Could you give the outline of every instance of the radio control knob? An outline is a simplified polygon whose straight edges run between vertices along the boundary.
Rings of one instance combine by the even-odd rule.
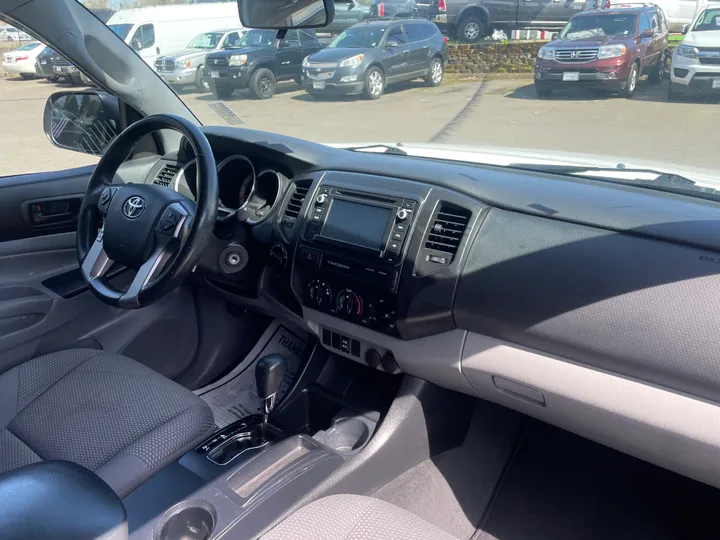
[[[403,221],[407,219],[410,215],[410,212],[406,209],[402,208],[397,212],[397,216],[396,216],[399,221]]]
[[[316,199],[316,203],[320,205],[322,205],[326,203],[327,199],[327,195],[323,193],[323,194],[318,195],[318,196]]]

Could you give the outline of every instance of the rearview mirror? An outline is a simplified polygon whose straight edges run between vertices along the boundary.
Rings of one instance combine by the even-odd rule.
[[[116,97],[103,92],[89,90],[85,91],[58,92],[51,95],[46,102],[44,113],[44,131],[49,140],[57,147],[94,155],[102,155],[121,130],[121,119],[119,103]]]
[[[325,26],[333,22],[335,10],[333,0],[238,0],[240,18],[244,27],[251,28],[278,29],[305,28],[316,28]]]

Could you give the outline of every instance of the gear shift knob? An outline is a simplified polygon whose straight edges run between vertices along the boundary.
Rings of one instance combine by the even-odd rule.
[[[282,355],[276,354],[270,354],[260,359],[256,365],[255,372],[257,392],[262,401],[262,410],[263,418],[262,431],[264,431],[269,415],[274,408],[277,394],[287,371],[287,361]]]

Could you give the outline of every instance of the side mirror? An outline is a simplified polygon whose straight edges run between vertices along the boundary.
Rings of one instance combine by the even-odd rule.
[[[333,0],[237,0],[241,22],[243,26],[248,28],[273,29],[314,28],[326,26],[333,21],[335,12]]]
[[[682,26],[681,32],[683,35],[687,34],[687,33],[689,29],[689,25],[686,24]]]
[[[559,35],[557,32],[552,34],[551,39],[553,41],[558,39]]]
[[[43,121],[45,134],[54,145],[61,148],[94,155],[101,155],[121,131],[121,118],[119,101],[112,95],[98,91],[97,90],[58,92],[51,95],[46,102]]]
[[[395,48],[399,46],[399,42],[398,42],[394,40],[390,41],[387,41],[386,45],[386,49],[391,49]]]
[[[654,37],[655,33],[654,30],[650,29],[646,29],[642,31],[641,36],[643,38],[650,38]]]

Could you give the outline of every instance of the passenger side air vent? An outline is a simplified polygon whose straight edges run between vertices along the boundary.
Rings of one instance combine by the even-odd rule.
[[[454,256],[457,252],[471,215],[471,211],[448,203],[442,202],[438,211],[433,224],[430,230],[425,244],[425,248],[432,251],[444,253]],[[436,257],[430,254],[427,260],[448,264],[452,258],[441,261],[442,257]]]
[[[174,164],[166,163],[157,174],[155,179],[153,183],[157,185],[168,187],[172,181],[180,170],[180,166]]]
[[[283,225],[285,226],[286,221],[293,223],[288,226],[292,226],[299,215],[303,203],[309,190],[309,186],[306,182],[304,185],[296,184],[294,191],[288,203],[284,213]]]

